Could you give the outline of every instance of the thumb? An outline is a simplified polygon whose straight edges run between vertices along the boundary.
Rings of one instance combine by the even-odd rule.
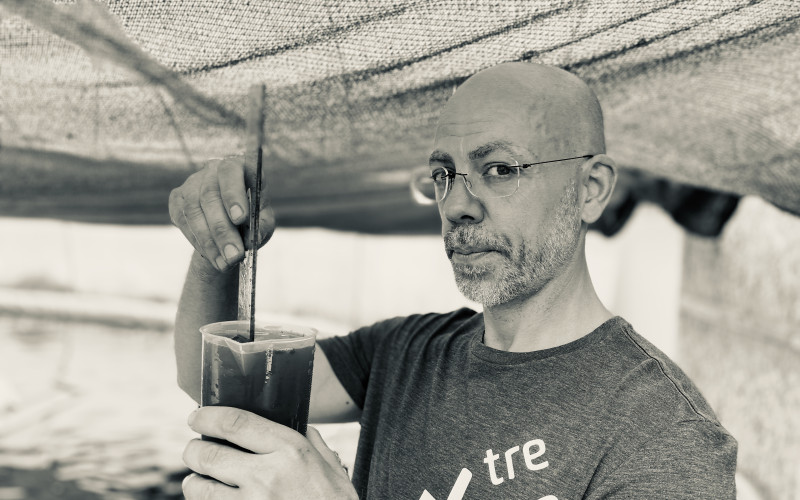
[[[311,426],[307,427],[306,437],[309,441],[328,464],[335,469],[345,469],[337,453],[331,450],[324,441],[317,429]]]
[[[257,246],[259,249],[270,240],[276,228],[276,221],[274,211],[269,203],[262,199],[266,203],[262,205],[259,215],[259,236]],[[249,223],[246,222],[242,227],[244,244],[246,249],[252,248],[252,233],[249,227]]]

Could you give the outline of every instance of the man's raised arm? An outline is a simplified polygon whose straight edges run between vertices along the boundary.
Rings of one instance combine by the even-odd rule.
[[[227,271],[219,272],[195,250],[192,256],[179,303],[175,327],[175,353],[177,365],[177,377],[179,387],[196,401],[200,403],[200,385],[202,340],[199,328],[205,324],[236,319],[237,309],[238,272],[235,265]]]
[[[223,160],[217,160],[190,176],[184,184],[172,191],[169,202],[170,217],[174,225],[179,228],[195,249],[178,306],[175,329],[175,349],[179,387],[196,401],[200,402],[200,385],[202,340],[199,328],[205,324],[236,319],[238,291],[238,264],[244,257],[245,245],[237,227],[248,220],[249,206],[246,191],[245,171],[241,156]],[[309,420],[313,422],[332,422],[351,421],[357,419],[360,412],[338,379],[322,350],[316,349]],[[275,230],[275,219],[268,205],[259,213],[260,247],[269,240]],[[251,241],[247,234],[244,241]]]
[[[237,264],[244,256],[245,245],[237,227],[248,220],[249,206],[246,189],[245,170],[241,156],[223,160],[213,160],[206,167],[190,176],[182,185],[171,192],[169,200],[169,211],[172,222],[195,248],[178,307],[175,330],[175,347],[179,386],[196,401],[200,400],[201,335],[198,328],[209,323],[236,319],[238,278]],[[261,239],[262,244],[268,240],[274,230],[274,219],[267,208],[260,215],[260,224],[266,237]]]

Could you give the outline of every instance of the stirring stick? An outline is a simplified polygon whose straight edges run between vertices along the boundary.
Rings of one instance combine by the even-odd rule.
[[[255,308],[257,248],[259,241],[259,217],[261,201],[262,160],[263,121],[264,93],[265,89],[263,85],[256,85],[251,87],[248,100],[249,108],[247,116],[246,137],[245,168],[246,175],[252,175],[249,183],[251,187],[249,191],[250,201],[249,225],[251,240],[250,248],[245,250],[245,257],[239,266],[238,315],[238,320],[249,320],[249,339],[252,343],[255,339]]]

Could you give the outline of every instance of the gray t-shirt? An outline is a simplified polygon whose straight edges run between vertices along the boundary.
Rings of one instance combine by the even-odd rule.
[[[734,477],[737,446],[735,439],[724,429],[696,387],[675,364],[620,317],[612,318],[588,335],[560,347],[530,352],[508,352],[490,348],[482,343],[483,315],[465,308],[448,314],[432,314],[390,319],[343,336],[319,341],[339,380],[363,412],[353,481],[361,499],[458,500],[514,499],[537,500],[610,499],[735,499]]]

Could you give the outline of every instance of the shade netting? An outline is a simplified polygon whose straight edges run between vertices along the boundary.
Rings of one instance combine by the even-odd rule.
[[[476,71],[506,61],[528,61],[557,65],[582,77],[597,93],[604,111],[608,151],[627,172],[621,188],[641,186],[644,179],[673,182],[736,195],[755,194],[795,214],[800,211],[800,2],[792,0],[578,1],[335,1],[297,0],[278,2],[190,0],[53,2],[48,0],[4,0],[0,9],[0,214],[42,216],[112,222],[167,223],[166,193],[207,159],[243,152],[249,87],[265,83],[264,138],[266,160],[272,174],[270,195],[280,223],[388,232],[436,231],[436,210],[414,204],[407,189],[411,170],[427,162],[438,112],[455,87]]]

